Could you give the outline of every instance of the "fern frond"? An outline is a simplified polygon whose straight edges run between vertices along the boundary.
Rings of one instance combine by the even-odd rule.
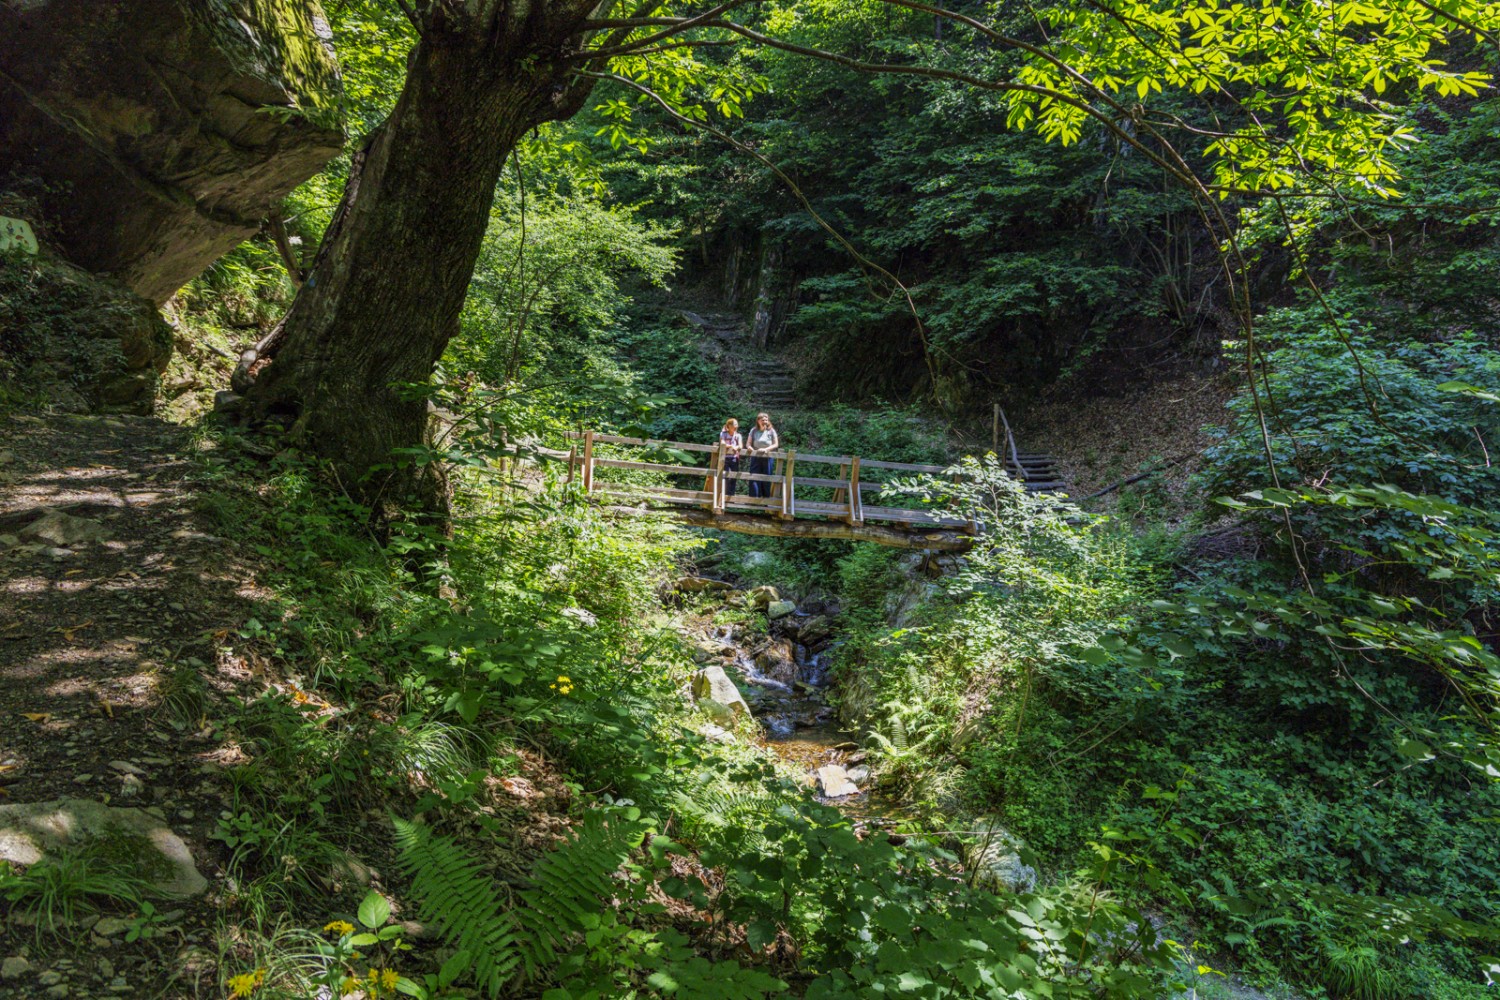
[[[599,808],[585,813],[582,824],[543,858],[532,875],[532,886],[521,894],[527,908],[518,915],[528,932],[529,962],[539,967],[551,962],[572,935],[580,931],[598,914],[609,898],[617,894],[614,875],[644,838],[649,826]]]
[[[520,927],[484,869],[451,839],[431,831],[428,827],[393,818],[396,832],[395,840],[403,871],[411,878],[421,917],[456,948],[474,955],[473,973],[479,985],[491,998],[499,997],[508,983],[514,978],[526,955]]]

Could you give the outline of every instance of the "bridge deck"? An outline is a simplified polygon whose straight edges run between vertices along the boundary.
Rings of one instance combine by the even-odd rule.
[[[977,523],[964,511],[948,509],[917,509],[866,503],[865,496],[882,491],[890,474],[947,474],[946,467],[865,459],[860,456],[804,454],[791,449],[772,453],[773,471],[768,475],[728,471],[719,445],[635,438],[587,431],[568,434],[576,442],[567,459],[569,479],[580,478],[586,491],[628,499],[645,498],[698,512],[692,522],[705,523],[705,512],[729,530],[751,530],[742,514],[755,515],[758,522],[831,521],[858,527],[869,521],[898,526],[908,532],[975,533]],[[1029,492],[1062,488],[1050,457],[1015,453],[1005,462],[1008,473],[1023,481]],[[656,473],[691,479],[691,486],[654,483],[624,482],[603,470]],[[744,489],[754,482],[769,484],[770,497],[750,497]],[[616,457],[631,449],[643,449],[643,460]],[[753,525],[754,533],[777,533],[771,524]],[[817,475],[796,474],[810,465],[823,467]],[[704,455],[704,464],[688,464],[698,455]],[[804,527],[785,534],[808,534]],[[600,445],[610,446],[608,455],[601,454]],[[890,535],[884,530],[875,541]],[[730,494],[730,483],[739,488]]]

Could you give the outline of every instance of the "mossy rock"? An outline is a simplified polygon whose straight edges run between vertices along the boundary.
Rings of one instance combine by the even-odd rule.
[[[7,175],[33,178],[38,214],[20,217],[49,232],[60,255],[94,273],[109,274],[157,304],[259,229],[272,205],[321,168],[343,148],[341,82],[327,19],[316,0],[32,0],[0,4],[0,67],[0,125]]]
[[[209,883],[198,871],[186,843],[159,818],[141,809],[113,807],[89,799],[59,799],[27,804],[0,805],[0,859],[23,865],[35,865],[53,852],[86,850],[103,862],[130,868],[134,874],[146,880],[156,895],[179,898],[201,894]]]
[[[153,304],[115,281],[88,273],[47,255],[9,253],[0,258],[0,373],[26,388],[43,390],[58,409],[146,414],[153,408],[158,380],[172,353],[172,332]]]

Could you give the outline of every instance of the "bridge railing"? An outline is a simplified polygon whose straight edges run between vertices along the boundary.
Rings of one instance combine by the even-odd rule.
[[[726,453],[720,445],[638,438],[584,431],[567,434],[575,443],[568,457],[568,480],[580,479],[585,491],[624,497],[646,495],[660,501],[701,507],[719,515],[728,512],[757,512],[788,520],[812,516],[836,519],[858,526],[867,520],[977,531],[973,517],[958,517],[950,513],[866,504],[864,495],[881,491],[886,484],[861,478],[864,471],[872,470],[941,475],[948,471],[942,466],[872,460],[855,455],[821,455],[786,449],[767,454],[774,462],[771,475],[728,470],[725,465]],[[631,487],[598,475],[601,469],[632,470],[703,479],[701,490],[656,485]],[[632,460],[599,454],[598,444],[705,455],[704,465]],[[770,483],[770,496],[753,497],[737,491],[731,494],[729,484]],[[797,474],[812,465],[832,467],[832,474],[816,475]],[[815,500],[808,491],[816,491],[821,497]],[[820,498],[831,490],[831,498]]]

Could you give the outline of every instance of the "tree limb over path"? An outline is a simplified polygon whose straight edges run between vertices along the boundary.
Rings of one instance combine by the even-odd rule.
[[[767,537],[828,539],[869,542],[899,549],[922,551],[962,552],[971,549],[975,539],[964,532],[944,530],[923,531],[868,523],[853,525],[837,521],[781,521],[751,514],[726,513],[717,515],[708,511],[691,509],[653,509],[648,512],[659,517],[675,519],[691,526]],[[608,508],[611,512],[639,518],[644,508],[615,506]]]

